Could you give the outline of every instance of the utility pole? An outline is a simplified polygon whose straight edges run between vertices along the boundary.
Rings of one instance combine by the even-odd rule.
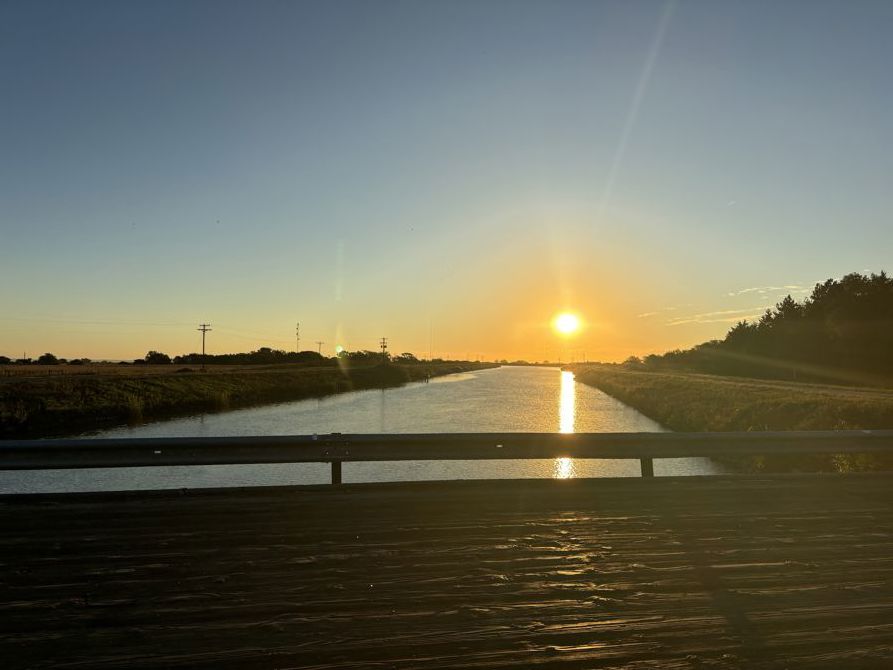
[[[316,341],[316,342],[318,345],[318,352],[321,356],[321,348],[324,343],[324,341]]]
[[[300,334],[299,328],[300,326],[299,321],[296,325],[295,336],[296,334],[296,347],[295,352],[297,355],[300,351],[299,345],[300,339]]]
[[[212,330],[210,327],[210,324],[202,323],[197,330],[202,333],[202,370],[206,370],[205,363],[206,365],[205,344],[206,333]]]
[[[380,340],[380,343],[382,358],[385,359],[387,358],[387,338],[383,336]]]

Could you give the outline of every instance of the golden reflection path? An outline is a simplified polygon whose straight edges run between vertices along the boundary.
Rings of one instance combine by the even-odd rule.
[[[561,371],[559,402],[559,433],[574,433],[575,427],[575,403],[576,387],[574,373],[569,371]],[[557,479],[566,479],[575,477],[575,468],[573,459],[568,457],[560,457],[555,459],[553,477]]]

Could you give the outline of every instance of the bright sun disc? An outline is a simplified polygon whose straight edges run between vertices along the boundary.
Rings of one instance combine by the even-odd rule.
[[[575,333],[580,327],[580,320],[575,314],[569,313],[561,313],[555,317],[553,324],[554,329],[559,333],[563,335],[569,335]]]

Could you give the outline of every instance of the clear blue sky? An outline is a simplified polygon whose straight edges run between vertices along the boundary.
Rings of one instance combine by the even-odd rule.
[[[852,271],[883,270],[893,250],[891,215],[893,2],[840,1],[512,2],[0,2],[0,354],[135,357],[151,348],[180,353],[198,348],[197,322],[213,323],[212,351],[293,346],[294,321],[301,320],[304,341],[370,349],[383,334],[401,351],[542,358],[572,347],[604,360],[688,345],[725,333],[731,319],[757,312],[790,291],[800,298],[815,281]],[[547,322],[560,308],[578,310],[588,327],[572,342],[559,342]]]

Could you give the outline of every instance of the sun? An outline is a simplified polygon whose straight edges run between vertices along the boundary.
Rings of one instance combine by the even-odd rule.
[[[564,312],[555,316],[552,323],[553,329],[558,333],[562,335],[569,336],[577,332],[580,328],[581,323],[579,317],[575,314],[568,312]]]

